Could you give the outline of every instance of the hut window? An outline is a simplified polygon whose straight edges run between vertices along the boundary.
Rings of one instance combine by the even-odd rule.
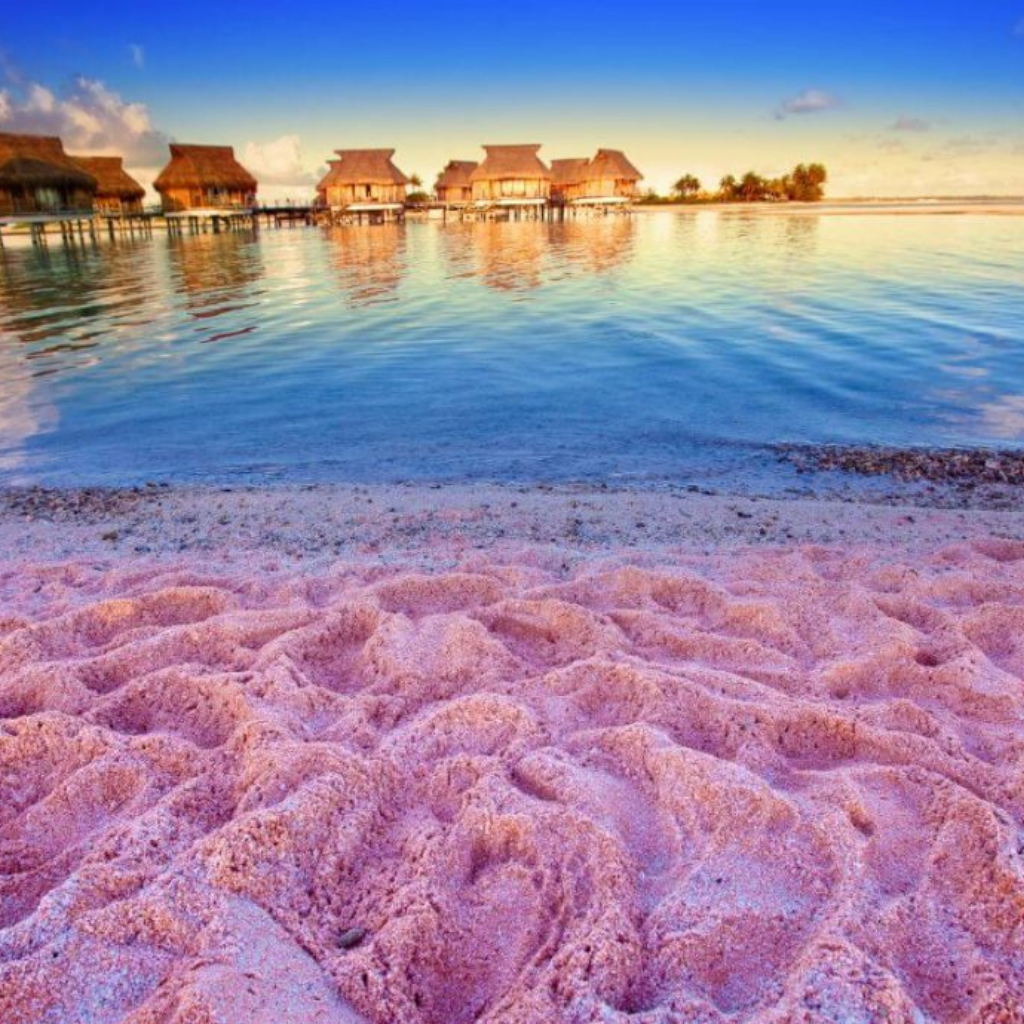
[[[37,206],[46,209],[57,209],[62,205],[61,200],[61,194],[57,189],[49,187],[40,187],[35,189],[35,197]]]

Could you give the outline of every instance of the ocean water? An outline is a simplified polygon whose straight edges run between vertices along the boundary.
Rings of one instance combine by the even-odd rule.
[[[981,215],[862,216],[665,211],[564,223],[446,224],[283,230],[107,242],[83,249],[9,247],[0,254],[0,482],[63,485],[184,481],[603,480],[735,483],[778,479],[771,445],[781,442],[1020,446],[1024,441],[1024,218]]]

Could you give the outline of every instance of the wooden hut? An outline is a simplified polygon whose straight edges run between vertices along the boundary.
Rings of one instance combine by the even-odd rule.
[[[627,203],[637,197],[643,176],[621,151],[612,149],[599,149],[594,157],[586,163],[583,173],[583,180],[573,200],[577,202],[592,204],[618,204]]]
[[[237,210],[248,209],[254,205],[258,181],[235,159],[233,147],[225,146],[170,144],[171,160],[154,182],[154,188],[160,194],[164,213],[177,213],[192,210]]]
[[[72,161],[96,180],[97,184],[94,200],[94,209],[97,213],[119,216],[142,214],[145,189],[124,170],[122,158],[114,156],[71,156]]]
[[[352,210],[356,212],[389,211],[401,209],[406,197],[406,189],[410,179],[393,163],[394,149],[359,149],[355,150],[335,150],[338,159],[329,161],[329,171],[316,187],[321,204],[336,210]]]
[[[589,162],[588,158],[568,158],[551,160],[551,199],[566,202],[572,201],[582,195]]]
[[[484,145],[486,158],[470,175],[473,202],[510,206],[544,206],[549,198],[551,183],[551,172],[538,156],[540,145],[530,144],[512,145]]]
[[[477,162],[452,160],[447,165],[439,176],[435,185],[435,192],[439,201],[447,205],[464,205],[472,200],[472,187],[471,176],[478,166]]]
[[[73,162],[64,151],[62,141],[56,137],[0,133],[0,214],[54,214],[64,212],[87,213],[91,211],[97,184],[96,179]]]

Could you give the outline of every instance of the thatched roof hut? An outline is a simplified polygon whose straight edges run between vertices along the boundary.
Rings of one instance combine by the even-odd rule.
[[[580,162],[576,160],[554,161],[552,165],[558,164],[573,165],[566,168],[564,181],[558,187],[561,197],[568,201],[607,203],[624,203],[637,195],[639,183],[643,176],[620,150],[602,148],[589,160]]]
[[[622,151],[613,149],[599,149],[590,162],[588,180],[616,180],[637,183],[644,178],[642,174],[629,160]]]
[[[551,172],[538,155],[540,144],[517,144],[513,145],[484,145],[486,158],[470,175],[474,200],[504,203],[542,203],[549,196],[551,181]]]
[[[154,187],[161,195],[165,212],[207,208],[242,208],[254,205],[258,181],[236,160],[232,146],[222,146],[181,144],[170,144],[171,160],[154,182]]]
[[[64,151],[62,141],[58,137],[0,133],[0,213],[23,214],[54,212],[60,210],[90,210],[97,184],[96,179],[73,162]]]
[[[338,159],[329,161],[329,171],[316,187],[323,203],[335,208],[359,205],[367,208],[400,205],[404,202],[409,179],[393,162],[394,149],[335,150]]]
[[[478,166],[476,161],[451,160],[438,177],[435,186],[435,191],[439,201],[450,204],[469,202],[472,197],[472,187],[471,176]]]
[[[124,170],[122,157],[113,156],[81,156],[73,155],[69,158],[83,170],[96,179],[97,184],[93,208],[105,212],[141,212],[142,202],[145,195],[144,187]]]
[[[552,176],[551,191],[553,196],[560,198],[570,198],[572,193],[581,187],[586,177],[586,169],[589,163],[588,158],[576,158],[555,159],[551,161],[551,172]]]

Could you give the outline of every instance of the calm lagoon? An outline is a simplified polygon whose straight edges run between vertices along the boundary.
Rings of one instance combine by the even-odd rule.
[[[668,211],[563,223],[475,223],[280,230],[108,243],[84,250],[9,248],[0,255],[0,482],[61,485],[196,482],[463,480],[760,481],[772,477],[771,444],[783,442],[1020,446],[1024,439],[1024,218],[980,215],[853,216]]]

